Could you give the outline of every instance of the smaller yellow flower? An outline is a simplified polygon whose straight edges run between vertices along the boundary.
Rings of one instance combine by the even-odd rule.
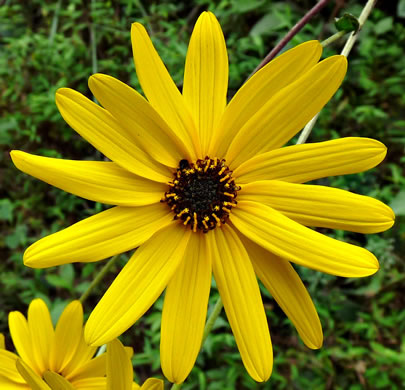
[[[133,381],[133,370],[131,360],[132,353],[128,354],[126,349],[118,339],[115,339],[107,345],[107,360],[106,362],[107,378],[87,378],[80,381],[80,388],[88,390],[163,390],[164,386],[163,381],[158,379],[152,378],[147,379],[141,387]],[[27,378],[33,390],[74,390],[75,388],[72,384],[63,377],[54,372],[47,371],[43,376],[47,384],[43,381],[40,383],[35,382],[29,367],[19,359],[17,362],[17,366],[22,375]]]
[[[0,388],[9,390],[34,389],[50,389],[42,379],[50,373],[59,374],[74,389],[89,389],[90,385],[99,383],[106,374],[106,354],[93,358],[97,348],[89,346],[85,343],[83,335],[83,309],[80,301],[74,301],[67,305],[60,317],[55,329],[52,323],[48,308],[43,300],[35,299],[29,304],[27,320],[21,312],[16,311],[9,313],[9,327],[11,336],[18,355],[4,349],[4,339],[0,339]]]

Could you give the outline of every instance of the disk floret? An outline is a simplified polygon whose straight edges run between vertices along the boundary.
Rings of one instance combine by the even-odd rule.
[[[163,201],[168,203],[175,215],[173,219],[180,219],[186,227],[188,224],[194,233],[200,230],[205,233],[227,222],[231,208],[237,206],[236,197],[240,187],[236,185],[232,176],[232,172],[226,165],[224,159],[210,158],[208,156],[203,159],[198,159],[195,163],[191,163],[187,160],[181,160],[174,176],[173,181],[169,182],[170,189],[165,194]]]

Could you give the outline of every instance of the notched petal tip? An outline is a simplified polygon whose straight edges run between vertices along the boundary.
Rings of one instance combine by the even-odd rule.
[[[323,344],[323,332],[321,327],[320,331],[315,333],[311,339],[311,340],[306,339],[304,342],[306,346],[310,349],[315,350],[322,348]]]
[[[57,90],[55,94],[56,97],[65,96],[69,95],[72,92],[77,92],[71,88],[63,87]]]
[[[24,162],[26,153],[22,151],[18,150],[13,150],[11,151],[10,152],[10,156],[13,163],[18,169],[23,170],[19,167],[21,166],[21,162]]]
[[[133,34],[148,34],[146,29],[143,25],[138,22],[134,22],[136,23],[132,23],[131,28],[131,33],[132,41],[134,38]]]
[[[303,49],[304,49],[309,52],[312,51],[314,52],[314,57],[316,52],[320,58],[321,54],[322,54],[323,48],[319,41],[317,40],[309,40],[311,41],[307,41],[297,46],[298,48],[298,46]]]
[[[111,76],[109,76],[105,74],[100,73],[97,73],[93,74],[89,77],[88,82],[89,88],[91,84],[95,82],[102,82],[103,79]]]

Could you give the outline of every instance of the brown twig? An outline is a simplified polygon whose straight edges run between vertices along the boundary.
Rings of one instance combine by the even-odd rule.
[[[314,16],[327,4],[329,0],[320,0],[314,7],[307,12],[304,16],[285,36],[269,53],[263,60],[256,68],[253,72],[249,78],[255,73],[272,60],[285,46],[310,20]]]

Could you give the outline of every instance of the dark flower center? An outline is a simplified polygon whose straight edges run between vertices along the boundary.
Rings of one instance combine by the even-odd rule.
[[[236,200],[237,192],[241,188],[236,185],[232,176],[232,172],[225,164],[225,159],[212,158],[207,157],[204,159],[199,159],[194,163],[190,163],[186,160],[181,160],[174,176],[173,181],[168,183],[170,187],[162,201],[166,202],[175,214],[174,219],[181,219],[184,225],[189,225],[193,232],[201,230],[205,233],[227,222],[231,208],[236,206]]]

